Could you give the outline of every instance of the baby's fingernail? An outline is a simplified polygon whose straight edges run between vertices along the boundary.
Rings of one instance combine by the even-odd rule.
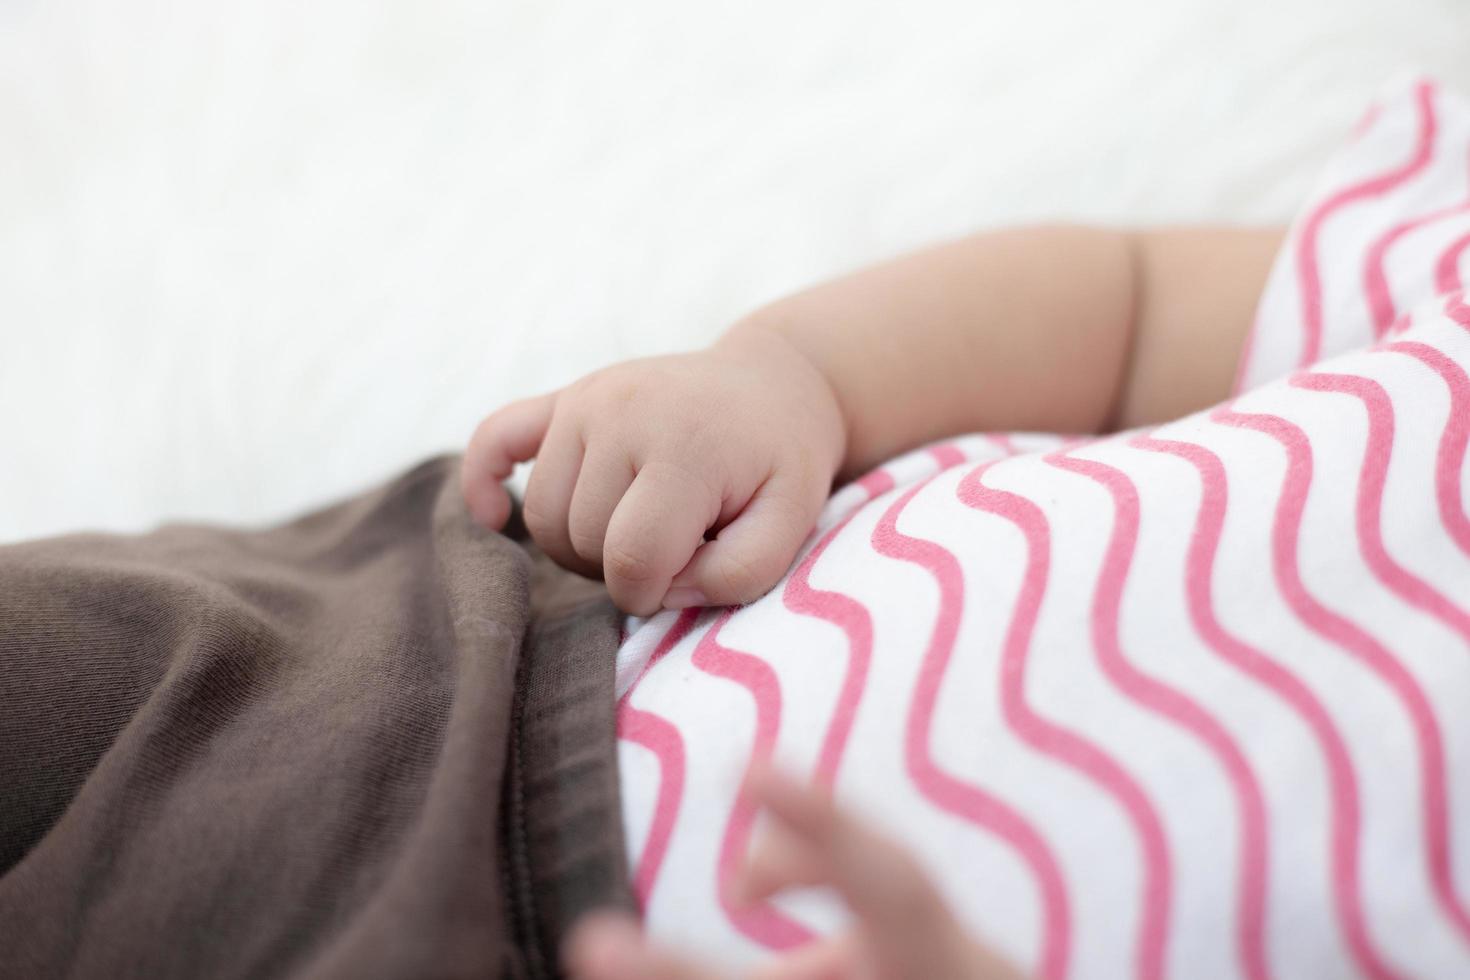
[[[680,586],[669,589],[662,602],[663,609],[682,609],[687,607],[708,605],[708,599],[698,588]]]

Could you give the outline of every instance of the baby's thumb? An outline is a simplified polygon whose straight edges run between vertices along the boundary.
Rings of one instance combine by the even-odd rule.
[[[516,463],[530,460],[537,454],[551,420],[557,394],[553,392],[508,404],[485,418],[476,429],[465,451],[461,474],[462,493],[471,515],[478,523],[495,530],[502,528],[510,515],[511,499],[502,482],[511,475]]]
[[[783,577],[819,514],[824,497],[819,494],[803,494],[801,488],[773,477],[760,489],[735,519],[721,530],[715,539],[700,546],[684,569],[674,579],[663,603],[665,609],[704,605],[734,605],[748,603],[764,594]]]

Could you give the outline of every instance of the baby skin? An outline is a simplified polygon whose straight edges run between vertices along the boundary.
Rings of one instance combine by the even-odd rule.
[[[517,462],[536,459],[523,502],[523,518],[534,540],[554,561],[604,581],[614,602],[628,613],[645,616],[664,608],[747,603],[770,589],[786,572],[834,485],[905,451],[943,437],[978,431],[1096,433],[1171,420],[1225,398],[1280,231],[1245,229],[1112,230],[1048,225],[989,233],[931,248],[787,297],[744,317],[707,349],[618,363],[547,394],[506,405],[480,423],[464,455],[463,492],[473,517],[493,530],[503,527],[512,507],[504,482]]]
[[[986,431],[1101,433],[1168,421],[1225,399],[1281,230],[1206,228],[1115,230],[1069,226],[1038,226],[986,233],[924,250],[781,299],[744,317],[705,350],[624,362],[595,372],[562,389],[507,405],[480,423],[465,453],[462,491],[475,520],[499,530],[512,510],[504,481],[518,462],[536,459],[523,502],[524,523],[539,546],[564,567],[604,580],[614,603],[640,617],[662,609],[750,603],[784,576],[834,486],[914,447],[949,436]],[[747,879],[753,899],[808,880],[831,883],[855,911],[855,933],[786,955],[759,975],[775,977],[1004,977],[1010,968],[965,938],[946,910],[916,929],[886,920],[862,884],[899,872],[938,911],[944,906],[912,861],[836,808],[814,788],[798,788],[766,773],[751,790],[787,831],[780,861],[758,847]],[[572,936],[569,966],[586,979],[713,976],[645,943],[631,924],[594,919]],[[835,834],[871,843],[846,849],[817,841]],[[800,830],[815,814],[824,822],[821,833]]]
[[[745,792],[771,816],[771,827],[731,885],[739,902],[756,902],[791,887],[821,885],[834,889],[854,914],[852,927],[772,959],[750,976],[755,980],[1019,980],[1021,974],[967,933],[914,859],[901,848],[837,808],[818,788],[800,786],[768,768],[755,768],[746,779]],[[569,973],[578,980],[717,980],[723,974],[645,941],[634,922],[612,913],[595,913],[581,920],[568,938],[563,957]]]

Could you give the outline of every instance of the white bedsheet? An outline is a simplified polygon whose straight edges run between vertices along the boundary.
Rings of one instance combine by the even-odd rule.
[[[1027,218],[1285,220],[1376,85],[1403,68],[1431,71],[1451,86],[1470,87],[1470,6],[1456,0],[1274,0],[1116,0],[1112,3],[794,3],[766,0],[737,5],[573,0],[162,4],[0,0],[0,541],[84,527],[139,528],[173,516],[260,522],[360,486],[428,453],[459,446],[478,417],[500,401],[564,382],[612,359],[701,343],[742,310],[810,280],[934,237]]]

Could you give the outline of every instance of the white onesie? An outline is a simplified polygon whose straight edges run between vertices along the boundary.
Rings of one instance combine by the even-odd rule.
[[[742,911],[721,904],[719,883],[746,851],[757,817],[735,789],[750,759],[773,755],[791,771],[833,785],[839,797],[918,853],[966,922],[1012,960],[1042,977],[1470,977],[1470,526],[1465,459],[1470,430],[1470,303],[1461,287],[1470,262],[1470,109],[1428,81],[1393,86],[1332,163],[1276,258],[1232,401],[1163,427],[1078,442],[1037,435],[974,435],[905,455],[835,493],[793,570],[768,596],[739,610],[668,613],[635,624],[618,658],[620,775],[633,881],[653,936],[734,964],[798,944],[841,923],[841,908],[821,892]]]

